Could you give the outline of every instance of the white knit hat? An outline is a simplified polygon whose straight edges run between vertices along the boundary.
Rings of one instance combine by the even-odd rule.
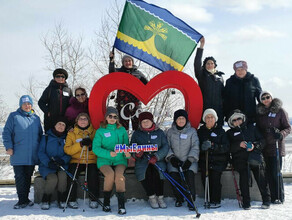
[[[217,123],[218,117],[216,111],[214,109],[208,108],[210,109],[206,109],[203,114],[203,115],[202,119],[204,123],[205,121],[205,117],[210,114],[214,116]]]
[[[261,99],[264,94],[268,94],[272,97],[270,98],[273,98],[272,93],[271,93],[268,91],[262,91],[260,94],[259,98],[261,103],[263,102]]]
[[[229,127],[234,128],[235,126],[233,124],[232,120],[239,118],[242,118],[243,122],[247,121],[246,120],[246,116],[239,110],[238,109],[234,110],[234,111],[230,117],[229,116],[228,123]]]

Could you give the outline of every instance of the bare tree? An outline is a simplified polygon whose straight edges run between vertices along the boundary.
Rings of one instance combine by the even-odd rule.
[[[0,96],[0,103],[2,103],[2,105],[0,109],[0,124],[5,123],[6,119],[7,121],[8,114],[8,110],[1,95]]]

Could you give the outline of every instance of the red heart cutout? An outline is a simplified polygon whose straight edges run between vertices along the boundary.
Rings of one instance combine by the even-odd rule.
[[[167,71],[157,75],[145,85],[137,78],[127,73],[119,72],[111,73],[99,79],[95,84],[91,92],[89,100],[89,111],[92,123],[95,129],[99,128],[99,124],[104,118],[106,110],[106,101],[109,94],[114,90],[124,90],[129,92],[135,96],[146,105],[155,95],[164,90],[170,88],[175,88],[181,91],[184,96],[185,102],[185,109],[188,113],[190,122],[193,127],[197,128],[201,120],[203,105],[203,101],[201,91],[198,85],[194,79],[183,72],[171,70],[173,71]]]

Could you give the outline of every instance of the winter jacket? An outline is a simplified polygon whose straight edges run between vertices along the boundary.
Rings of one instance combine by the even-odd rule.
[[[39,143],[43,132],[41,127],[40,118],[33,112],[32,114],[28,114],[19,108],[17,111],[10,113],[3,130],[2,136],[4,147],[5,145],[6,150],[13,149],[13,154],[10,158],[10,162],[12,166],[23,165],[35,165],[39,163],[38,154]]]
[[[65,154],[64,152],[64,148],[66,135],[59,137],[54,134],[51,129],[47,131],[47,135],[43,135],[43,136],[40,143],[38,154],[40,161],[39,169],[41,176],[45,179],[48,174],[52,173],[56,173],[57,170],[49,168],[48,165],[52,157],[62,159],[65,163],[66,164],[62,166],[66,169],[68,169],[68,164],[71,158],[71,157]]]
[[[70,163],[78,163],[81,154],[82,148],[80,141],[81,142],[83,138],[90,137],[91,140],[93,140],[96,131],[90,123],[90,127],[85,130],[81,130],[77,125],[75,125],[74,130],[70,132],[68,132],[64,148],[64,152],[68,155],[70,155],[72,159],[71,159]],[[88,158],[88,164],[96,164],[97,157],[96,156],[92,151],[89,151]],[[88,147],[85,147],[80,161],[81,164],[86,164],[87,152]]]
[[[206,151],[203,151],[201,147],[203,142],[208,140],[212,142],[212,146],[208,151],[208,167],[210,170],[214,170],[220,172],[224,171],[226,167],[229,160],[229,141],[224,129],[220,126],[215,125],[213,128],[209,129],[205,126],[207,125],[205,124],[198,129],[198,134],[200,142],[200,155],[199,164],[202,169],[206,167]]]
[[[236,76],[236,74],[232,75],[226,82],[224,90],[224,113],[226,117],[226,122],[229,115],[233,110],[238,109],[242,111],[248,118],[250,123],[254,123],[256,118],[256,98],[259,103],[259,96],[262,90],[258,78],[249,72],[247,72],[246,76],[242,79]]]
[[[74,126],[76,117],[77,117],[79,113],[89,113],[88,108],[88,98],[82,103],[78,101],[75,97],[71,97],[69,103],[69,107],[66,109],[65,116],[66,117],[68,121],[68,125],[70,126]]]
[[[126,166],[127,168],[127,160],[131,157],[127,158],[124,153],[117,153],[117,157],[111,157],[110,152],[115,152],[115,145],[118,144],[124,144],[129,145],[129,141],[127,132],[124,127],[121,127],[117,128],[116,124],[107,124],[106,128],[104,128],[100,127],[97,131],[94,138],[93,143],[93,151],[97,156],[98,157],[97,162],[97,167],[99,168],[104,165],[116,166],[117,165],[122,164]]]
[[[263,149],[265,145],[264,139],[260,132],[259,131],[254,125],[249,123],[250,124],[243,123],[240,128],[238,127],[232,128],[227,131],[228,138],[230,143],[230,150],[232,158],[232,163],[235,169],[236,170],[245,169],[247,168],[247,164],[248,156],[249,152],[245,149],[240,147],[240,144],[242,141],[251,142],[254,144],[254,150],[259,151],[257,152],[262,152]]]
[[[45,131],[46,131],[51,128],[53,128],[55,122],[59,115],[60,116],[64,116],[66,110],[69,105],[69,101],[72,96],[72,92],[70,88],[69,89],[67,83],[61,84],[57,83],[55,80],[51,80],[50,84],[49,85],[44,91],[41,97],[38,102],[38,104],[40,108],[44,113],[44,119]],[[48,113],[50,113],[50,116],[48,116]]]
[[[135,143],[139,145],[151,144],[155,145],[156,143],[158,147],[158,151],[154,152],[146,153],[145,152],[142,158],[136,158],[135,169],[135,173],[138,180],[139,181],[141,181],[145,179],[145,175],[148,165],[148,160],[147,155],[152,156],[156,156],[157,160],[156,164],[164,171],[166,170],[166,165],[165,158],[169,150],[169,148],[167,138],[163,131],[157,127],[154,130],[150,132],[144,131],[140,129],[135,131],[132,136],[131,140],[131,144]],[[164,178],[163,174],[159,171],[160,175],[160,179],[164,179]]]
[[[175,123],[173,123],[171,128],[167,131],[167,137],[169,148],[168,154],[167,154],[166,158],[167,164],[167,168],[168,172],[178,172],[178,169],[172,166],[170,162],[171,157],[175,156],[176,157],[183,162],[187,160],[191,161],[192,165],[190,166],[189,170],[191,170],[195,173],[197,173],[198,169],[199,151],[199,138],[198,138],[196,129],[192,127],[191,126],[189,122],[188,121],[186,125],[182,130],[178,130]]]
[[[222,76],[225,73],[218,71],[213,74],[212,74],[205,69],[202,65],[202,61],[203,49],[199,48],[198,47],[196,54],[195,60],[194,63],[195,75],[198,81],[199,86],[201,90],[203,97],[203,111],[209,108],[211,108],[215,110],[218,116],[218,123],[223,126],[223,97],[224,81]]]
[[[278,128],[283,136],[283,139],[279,141],[279,151],[281,156],[285,156],[285,143],[284,138],[290,134],[291,128],[288,115],[286,111],[282,107],[282,102],[280,99],[274,98],[269,108],[267,108],[261,103],[257,105],[257,125],[262,133],[264,137],[266,142],[266,146],[263,152],[265,156],[276,156],[276,141],[274,138],[274,128]]]

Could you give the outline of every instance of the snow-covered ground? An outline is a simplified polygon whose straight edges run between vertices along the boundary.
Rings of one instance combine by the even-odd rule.
[[[118,219],[122,218],[117,214],[117,201],[116,197],[112,197],[112,213],[106,213],[102,211],[100,206],[95,210],[89,209],[86,203],[85,213],[83,210],[83,200],[78,200],[80,208],[76,210],[68,209],[64,212],[58,208],[56,203],[53,203],[51,209],[45,211],[40,209],[40,205],[36,204],[32,207],[27,207],[24,209],[16,210],[12,208],[17,201],[17,197],[15,187],[0,187],[0,219],[6,220],[19,219],[31,220],[64,219],[88,219],[107,219],[109,220]],[[200,219],[214,219],[218,220],[222,219],[226,220],[230,219],[234,219],[238,220],[243,219],[249,219],[266,220],[271,219],[292,220],[292,184],[285,185],[286,202],[282,205],[271,205],[270,209],[264,210],[260,208],[261,202],[251,202],[252,208],[251,210],[244,210],[239,208],[238,205],[237,200],[226,199],[222,201],[222,207],[218,209],[203,209],[203,198],[198,198],[196,203],[201,214]],[[126,203],[127,213],[126,215],[122,217],[124,219],[194,219],[196,213],[188,211],[185,203],[183,207],[174,207],[174,198],[166,198],[168,209],[151,209],[146,201],[142,200],[137,200],[131,199]],[[31,198],[33,194],[33,187],[31,190]]]

